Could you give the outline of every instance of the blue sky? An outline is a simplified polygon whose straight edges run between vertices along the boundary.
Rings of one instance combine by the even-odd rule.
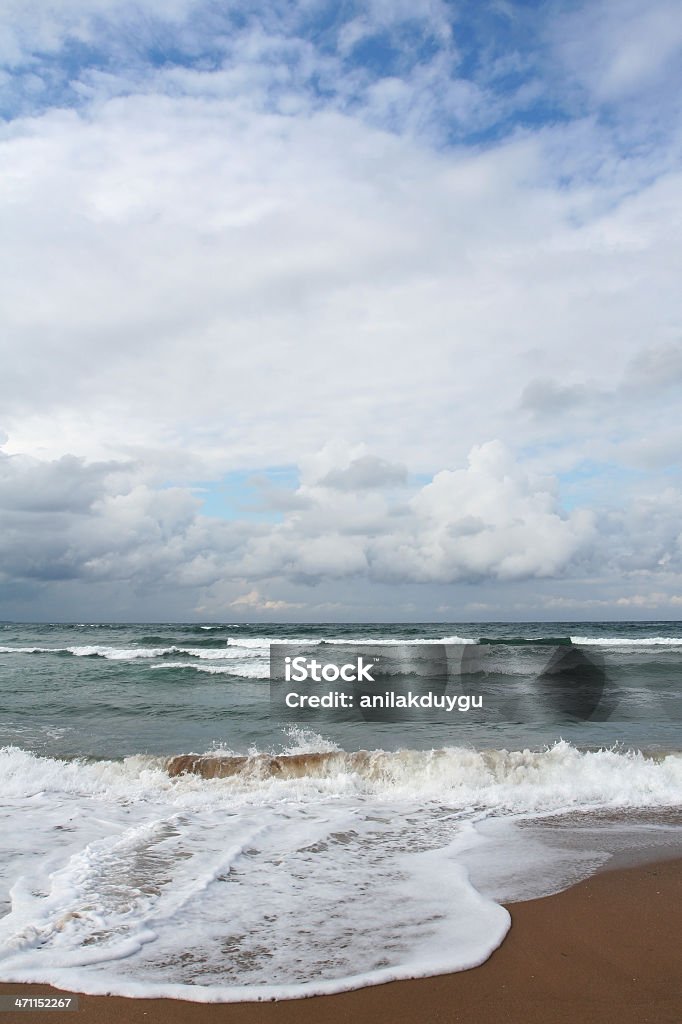
[[[57,0],[50,4],[7,1],[0,35],[2,307],[5,311],[0,413],[0,616],[7,617],[99,616],[205,618],[532,618],[677,617],[682,603],[679,466],[682,359],[679,300],[681,19],[670,1],[516,2],[215,3],[198,0]]]

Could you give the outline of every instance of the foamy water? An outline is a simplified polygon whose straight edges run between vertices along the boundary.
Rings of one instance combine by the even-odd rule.
[[[0,729],[0,979],[17,983],[35,981],[85,992],[178,997],[202,1001],[285,998],[467,968],[486,959],[504,938],[510,921],[502,902],[553,892],[597,870],[614,850],[681,843],[682,761],[680,736],[679,624],[529,624],[519,625],[318,627],[255,627],[213,624],[0,626],[0,671],[6,714]],[[361,722],[333,724],[327,729],[286,728],[269,711],[269,645],[289,640],[308,645],[450,643],[487,644],[488,693],[514,694],[518,720],[495,722],[461,716],[448,727]],[[615,708],[609,718],[585,722],[543,717],[527,645],[551,638],[605,653]],[[228,778],[170,774],[168,757],[192,752],[231,759]],[[466,647],[474,665],[482,647]]]
[[[91,763],[40,758],[13,747],[0,752],[0,776],[3,785],[2,896],[7,913],[0,921],[0,977],[15,982],[39,981],[91,993],[180,996],[201,1001],[276,998],[335,991],[393,979],[460,970],[482,962],[503,939],[509,925],[508,912],[490,897],[538,894],[588,873],[606,858],[601,850],[558,851],[519,829],[519,822],[576,811],[655,809],[678,805],[682,791],[682,755],[672,754],[655,759],[613,751],[583,752],[560,742],[545,752],[468,750],[333,752],[310,772],[291,777],[263,774],[256,754],[230,779],[207,780],[193,775],[170,778],[161,759],[146,757]],[[500,888],[510,844],[532,877],[510,878]],[[306,733],[290,742],[289,751],[330,748],[320,738]],[[478,861],[478,875],[473,886],[469,871]]]

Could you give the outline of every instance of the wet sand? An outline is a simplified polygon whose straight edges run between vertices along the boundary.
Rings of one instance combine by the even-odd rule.
[[[509,906],[513,923],[505,942],[484,965],[469,971],[432,978],[391,983],[337,995],[274,1003],[204,1004],[179,1001],[80,996],[80,1011],[72,1013],[7,1012],[0,1015],[0,1022],[67,1019],[78,1024],[334,1024],[523,1024],[682,1024],[682,860],[671,860],[604,872],[560,894]],[[42,985],[3,984],[0,994],[59,994]]]

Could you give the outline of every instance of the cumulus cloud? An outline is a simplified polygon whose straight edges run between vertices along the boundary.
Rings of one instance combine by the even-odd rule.
[[[5,322],[1,338],[0,570],[8,590],[57,582],[188,594],[184,607],[201,607],[210,591],[225,608],[244,597],[254,613],[300,604],[297,588],[349,585],[348,605],[371,584],[385,601],[392,587],[511,586],[595,574],[652,573],[673,594],[677,569],[680,345],[676,243],[681,231],[678,90],[670,87],[679,36],[669,0],[548,6],[530,16],[521,6],[367,2],[347,5],[108,0],[8,3],[0,43],[6,115],[1,135],[0,301]],[[202,513],[201,497],[234,472],[257,476],[252,518],[221,520]],[[300,482],[287,488],[272,482],[270,469],[296,466]],[[592,474],[577,493],[567,479],[588,464]]]
[[[270,599],[262,596],[258,590],[252,589],[247,593],[240,595],[229,603],[229,607],[234,608],[240,611],[247,611],[267,612],[288,610],[302,607],[302,604],[276,599]],[[202,610],[205,610],[205,605]]]
[[[0,492],[0,509],[3,521],[4,561],[16,578],[50,579],[59,576],[97,580],[130,579],[141,585],[209,586],[226,576],[315,580],[359,575],[382,581],[444,582],[482,578],[517,579],[561,574],[591,538],[594,524],[588,512],[561,513],[551,481],[534,480],[518,466],[499,441],[475,448],[465,469],[441,471],[405,503],[396,506],[389,495],[377,492],[396,482],[385,461],[368,455],[337,471],[341,486],[329,484],[329,473],[319,482],[300,485],[308,500],[269,528],[244,522],[229,523],[199,515],[199,501],[183,488],[154,489],[135,481],[128,468],[114,464],[87,464],[75,458],[37,466],[33,460],[2,459],[5,485]],[[231,602],[245,606],[261,600],[255,589]],[[373,465],[379,468],[376,490],[368,487],[366,474]]]
[[[463,467],[439,470],[427,484],[408,483],[385,470],[388,463],[363,447],[334,445],[303,461],[298,485],[285,490],[293,500],[283,503],[279,522],[224,520],[202,514],[200,500],[186,487],[157,487],[144,482],[142,467],[133,463],[92,463],[72,457],[41,463],[28,457],[0,457],[0,603],[4,610],[30,586],[37,593],[49,593],[52,586],[124,586],[162,608],[171,593],[198,614],[268,615],[344,605],[331,596],[349,586],[388,588],[519,585],[532,581],[579,586],[586,578],[621,579],[621,592],[605,599],[586,593],[578,600],[556,592],[542,599],[546,607],[579,606],[644,607],[647,598],[640,599],[642,579],[656,580],[656,607],[671,604],[682,567],[682,492],[671,487],[659,494],[642,495],[627,508],[598,513],[586,508],[562,509],[557,479],[539,475],[519,462],[500,441],[475,446]],[[495,600],[475,601],[461,596],[461,609],[495,607]],[[366,466],[378,467],[377,487],[367,487]],[[397,592],[388,590],[389,598],[398,607]],[[447,606],[433,596],[433,610]],[[337,474],[344,486],[329,486]]]
[[[342,469],[331,470],[321,481],[322,485],[340,490],[349,490],[353,491],[386,487],[391,486],[399,486],[406,482],[407,473],[405,466],[393,464],[376,456],[364,455],[350,461],[349,465]]]
[[[90,582],[124,580],[137,587],[159,588],[166,582],[176,586],[197,585],[214,580],[229,542],[226,524],[215,524],[209,533],[208,521],[197,517],[200,502],[185,488],[154,489],[139,481],[131,465],[114,463],[89,464],[74,457],[41,463],[29,458],[0,456],[0,568],[5,581],[85,580]]]
[[[412,543],[400,544],[398,553],[415,578],[449,581],[463,577],[474,579],[491,575],[503,579],[551,576],[563,572],[593,537],[594,521],[591,513],[577,509],[567,515],[561,513],[555,486],[549,480],[536,480],[517,465],[501,443],[493,442],[477,447],[470,453],[467,469],[441,471],[412,501],[416,522]],[[392,551],[383,551],[385,571],[391,571]]]

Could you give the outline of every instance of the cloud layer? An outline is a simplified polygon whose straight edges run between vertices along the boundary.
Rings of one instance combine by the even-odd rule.
[[[384,479],[365,487],[364,467],[378,461],[361,449],[326,449],[305,464],[298,488],[278,492],[283,513],[278,523],[232,522],[201,515],[201,502],[186,487],[152,488],[138,480],[139,466],[121,463],[91,463],[68,456],[51,463],[18,456],[0,458],[0,591],[17,587],[31,600],[59,585],[64,593],[84,587],[105,595],[122,584],[142,603],[170,591],[194,614],[212,616],[290,613],[300,618],[319,617],[320,590],[340,585],[360,593],[368,584],[394,588],[435,585],[425,596],[424,606],[438,612],[437,591],[460,584],[469,590],[466,606],[476,607],[470,588],[482,585],[563,582],[583,589],[588,608],[611,603],[616,609],[666,606],[666,589],[639,593],[653,578],[668,588],[682,571],[682,494],[677,488],[635,503],[626,511],[598,515],[589,509],[561,510],[556,479],[536,477],[518,464],[500,441],[473,448],[465,468],[439,471],[429,483],[414,488],[384,462]],[[618,578],[621,594],[608,600],[593,597],[584,580]],[[571,607],[571,599],[549,593],[548,607]],[[667,602],[674,608],[678,595],[667,590]]]
[[[0,440],[1,575],[5,616],[60,608],[70,587],[75,615],[89,591],[114,613],[144,593],[174,614],[309,614],[342,602],[341,616],[371,605],[374,592],[398,612],[404,595],[417,616],[477,604],[544,603],[535,581],[547,580],[546,599],[588,610],[637,596],[678,594],[679,418],[682,352],[676,263],[681,229],[679,18],[670,2],[558,4],[530,15],[523,4],[384,3],[215,5],[201,0],[8,3],[0,49],[6,110],[0,138],[4,171],[0,191],[0,304],[3,310]],[[206,499],[234,473],[259,476],[241,512],[222,515]],[[299,483],[276,486],[281,467],[290,467]]]

